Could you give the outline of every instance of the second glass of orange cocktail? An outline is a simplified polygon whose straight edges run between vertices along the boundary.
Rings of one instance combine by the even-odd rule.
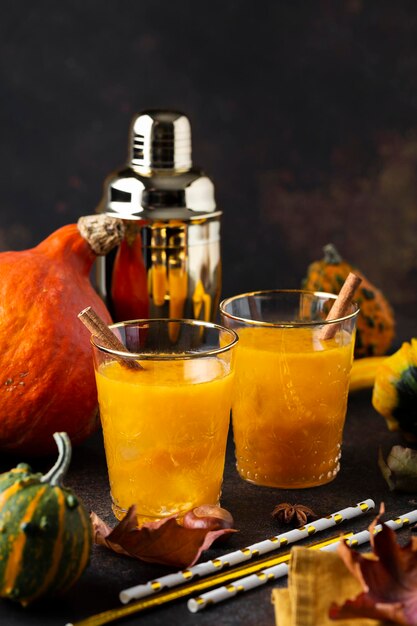
[[[120,323],[110,327],[126,346],[125,354],[101,346],[98,338],[92,338],[99,404],[114,514],[120,519],[131,505],[136,504],[139,522],[181,514],[200,504],[217,504],[220,498],[231,405],[235,347],[238,340],[235,332],[217,325],[191,320],[154,319]],[[133,360],[141,366],[138,370],[126,366],[126,360]]]
[[[237,331],[239,336],[237,355],[235,389],[232,417],[238,472],[242,478],[256,484],[284,488],[302,488],[324,484],[335,478],[340,466],[341,447],[354,345],[357,305],[351,304],[347,314],[342,318],[326,322],[326,317],[336,297],[330,294],[295,290],[275,290],[243,294],[223,301],[220,306],[224,325]],[[327,333],[329,324],[333,332]],[[326,333],[333,337],[325,339]]]

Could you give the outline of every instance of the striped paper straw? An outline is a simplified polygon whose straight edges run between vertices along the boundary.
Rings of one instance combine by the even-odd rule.
[[[126,605],[117,607],[86,618],[78,622],[65,625],[69,626],[101,626],[125,617],[147,610],[158,607],[202,591],[235,580],[239,577],[247,576],[261,570],[290,560],[290,553],[286,551],[282,553],[266,556],[259,560],[255,559],[240,565],[236,568],[223,570],[204,578],[199,578],[175,588],[166,590],[148,597],[137,600]],[[354,534],[350,532],[315,543],[313,548],[318,549],[334,543],[340,542],[341,538],[348,538]]]
[[[330,515],[319,519],[298,529],[294,529],[266,540],[251,545],[218,558],[198,564],[184,570],[155,579],[144,584],[138,585],[121,591],[119,595],[120,601],[125,604],[134,599],[144,598],[159,592],[166,588],[170,588],[187,583],[195,577],[204,577],[218,572],[224,567],[237,565],[260,555],[265,554],[301,540],[322,531],[338,525],[344,521],[352,519],[365,513],[374,508],[376,503],[371,499],[367,499],[353,506],[345,508]]]
[[[234,581],[230,584],[226,585],[205,593],[195,598],[190,599],[187,604],[188,609],[193,613],[199,612],[211,604],[216,604],[228,600],[236,595],[263,585],[270,581],[275,580],[288,574],[289,567],[287,563],[282,563],[265,569],[259,572]],[[417,509],[384,523],[393,530],[397,530],[403,527],[417,522]],[[350,547],[354,547],[370,541],[371,534],[368,530],[364,530],[353,535],[349,538],[345,540]],[[334,551],[337,549],[339,542],[328,545],[320,549],[324,551]],[[374,530],[374,534],[378,532],[382,529],[382,525],[377,525]]]

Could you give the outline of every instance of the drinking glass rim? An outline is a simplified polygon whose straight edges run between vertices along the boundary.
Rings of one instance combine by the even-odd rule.
[[[141,319],[129,320],[115,323],[108,325],[110,329],[119,328],[143,324],[152,324],[157,322],[170,323],[179,323],[185,326],[198,326],[213,329],[224,332],[230,336],[231,340],[227,345],[216,348],[205,349],[201,351],[178,353],[162,353],[130,352],[120,351],[100,345],[98,338],[91,334],[90,343],[100,351],[127,359],[157,361],[188,360],[207,357],[219,354],[226,352],[236,346],[239,340],[238,334],[232,329],[227,328],[219,324],[204,321],[185,318],[139,318]]]
[[[355,318],[358,314],[360,309],[357,303],[353,300],[352,305],[356,309],[347,315],[330,320],[290,321],[267,322],[260,320],[255,320],[234,315],[226,311],[224,307],[234,301],[250,296],[278,294],[304,294],[322,298],[337,300],[337,295],[326,292],[305,290],[301,289],[272,289],[270,290],[261,290],[243,293],[224,299],[220,302],[219,308],[222,315],[229,319],[244,323],[248,325],[276,328],[296,328],[326,326],[332,324],[339,324],[345,321]]]

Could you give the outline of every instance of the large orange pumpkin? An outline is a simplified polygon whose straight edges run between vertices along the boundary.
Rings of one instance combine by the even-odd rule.
[[[111,322],[109,313],[90,282],[89,274],[97,254],[104,254],[122,239],[122,221],[104,216],[92,216],[81,219],[78,224],[66,225],[53,233],[36,247],[28,250],[4,252],[0,254],[0,450],[36,455],[51,453],[54,447],[53,432],[66,431],[74,444],[80,442],[97,428],[97,399],[89,334],[76,315],[87,306],[92,306],[105,321]]]

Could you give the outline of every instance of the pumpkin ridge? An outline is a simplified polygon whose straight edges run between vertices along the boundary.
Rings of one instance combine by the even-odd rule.
[[[23,479],[27,477],[30,470],[22,468],[14,468],[7,472],[0,475],[0,493],[4,493],[9,487]],[[2,506],[0,503],[0,510]]]
[[[63,535],[65,508],[65,499],[61,489],[59,488],[54,488],[53,492],[57,495],[57,501],[59,514],[58,517],[58,532],[55,538],[52,553],[52,560],[47,574],[43,582],[33,595],[29,597],[25,598],[22,602],[23,605],[29,604],[34,600],[45,593],[55,578],[61,561],[63,549]]]
[[[22,556],[26,541],[26,535],[24,531],[21,531],[16,538],[13,544],[13,548],[10,554],[5,570],[3,582],[3,589],[6,594],[9,594],[13,589],[16,580],[19,574],[22,563]],[[46,486],[38,490],[34,497],[29,504],[24,515],[21,520],[20,525],[30,522],[31,519],[39,501],[46,490]]]
[[[3,492],[0,495],[0,510],[1,510],[9,498],[10,497],[12,496],[22,488],[22,485],[20,481],[16,481],[18,482],[15,482]]]
[[[90,557],[91,545],[92,542],[90,518],[89,517],[84,510],[80,508],[79,512],[84,533],[83,538],[83,548],[79,566],[76,575],[76,579],[78,579],[88,563]]]
[[[15,497],[21,499],[23,503],[29,501],[40,488],[46,490],[39,501],[30,521],[25,529],[27,538],[22,555],[22,563],[20,573],[16,580],[12,592],[7,596],[13,600],[17,600],[24,606],[30,603],[28,599],[36,590],[38,585],[41,585],[49,570],[52,558],[54,542],[58,531],[58,511],[56,498],[49,486],[39,484],[39,476],[36,484],[30,485],[30,488]],[[12,534],[12,543],[16,540],[19,530],[19,515],[16,515],[17,525]],[[15,516],[16,504],[12,501],[9,506],[9,514],[13,518]],[[34,564],[36,564],[36,579],[33,575]]]
[[[24,488],[28,486],[31,488],[34,484],[33,479],[33,475],[26,474],[23,480],[19,477],[13,479],[12,472],[8,472],[7,474],[3,474],[0,483],[7,483],[0,486],[0,524],[2,531],[0,534],[0,594],[4,596],[5,576],[8,560],[13,549],[13,543],[15,538],[19,533],[20,518],[26,510],[25,505],[27,501],[23,494]],[[13,484],[8,484],[11,479]],[[29,486],[27,481],[31,481]]]
[[[91,532],[91,528],[89,518],[85,512],[81,507],[78,507],[79,518],[80,518],[83,529],[83,533],[82,550],[77,570],[74,575],[70,578],[68,582],[64,581],[60,591],[64,592],[67,591],[79,578],[85,569],[89,561],[92,541]]]
[[[84,531],[81,537],[80,533],[75,532],[75,529],[79,529],[80,521],[83,522],[84,516],[82,506],[77,500],[75,506],[65,506],[65,523],[64,548],[59,569],[56,577],[59,593],[72,586],[76,579],[75,575],[80,572],[79,562],[80,556],[84,554]],[[89,540],[91,548],[91,534]]]
[[[52,233],[35,247],[31,251],[53,260],[66,263],[70,258],[74,263],[74,259],[83,275],[88,275],[89,272],[96,256],[87,241],[81,235],[76,224],[67,224]]]

